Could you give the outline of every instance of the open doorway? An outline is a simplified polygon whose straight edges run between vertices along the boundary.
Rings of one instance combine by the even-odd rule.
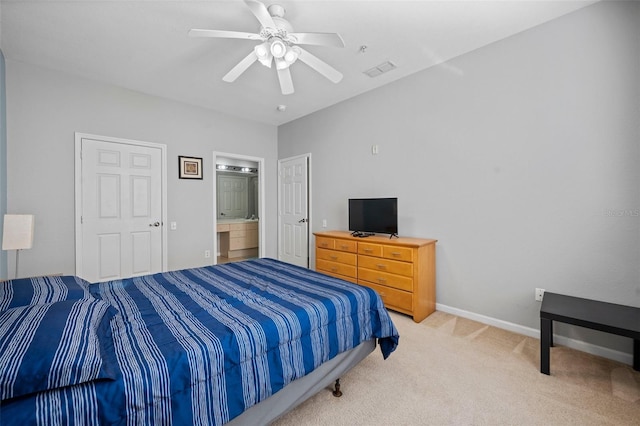
[[[264,158],[227,153],[213,152],[213,160],[215,177],[213,219],[215,224],[214,249],[216,264],[232,262],[261,257],[264,252]]]

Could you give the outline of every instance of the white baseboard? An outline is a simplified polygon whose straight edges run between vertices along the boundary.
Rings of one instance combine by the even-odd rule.
[[[436,303],[436,310],[472,320],[519,334],[538,339],[540,338],[540,330],[505,321],[483,315]],[[633,365],[633,354],[619,351],[578,340],[554,334],[553,338],[554,344],[558,344],[564,346],[623,363],[629,365]]]

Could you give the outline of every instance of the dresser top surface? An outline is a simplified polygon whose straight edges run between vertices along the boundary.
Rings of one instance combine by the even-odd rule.
[[[434,244],[438,241],[434,239],[430,239],[407,237],[391,238],[387,235],[376,235],[365,237],[355,237],[351,235],[351,232],[347,231],[323,231],[321,232],[314,232],[315,237],[340,238],[365,243],[369,243],[388,244],[405,246],[418,247],[431,244]]]

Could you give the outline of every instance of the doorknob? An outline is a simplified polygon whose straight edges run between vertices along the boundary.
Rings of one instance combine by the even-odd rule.
[[[151,227],[158,227],[160,226],[160,222],[156,221],[156,222],[148,225]]]
[[[308,222],[308,219],[304,218],[300,220],[299,219],[298,223],[304,223]]]

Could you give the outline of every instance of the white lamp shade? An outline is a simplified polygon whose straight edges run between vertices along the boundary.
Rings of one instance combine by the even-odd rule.
[[[29,249],[33,246],[34,228],[34,224],[35,220],[33,215],[6,214],[4,218],[2,250],[16,250]]]

